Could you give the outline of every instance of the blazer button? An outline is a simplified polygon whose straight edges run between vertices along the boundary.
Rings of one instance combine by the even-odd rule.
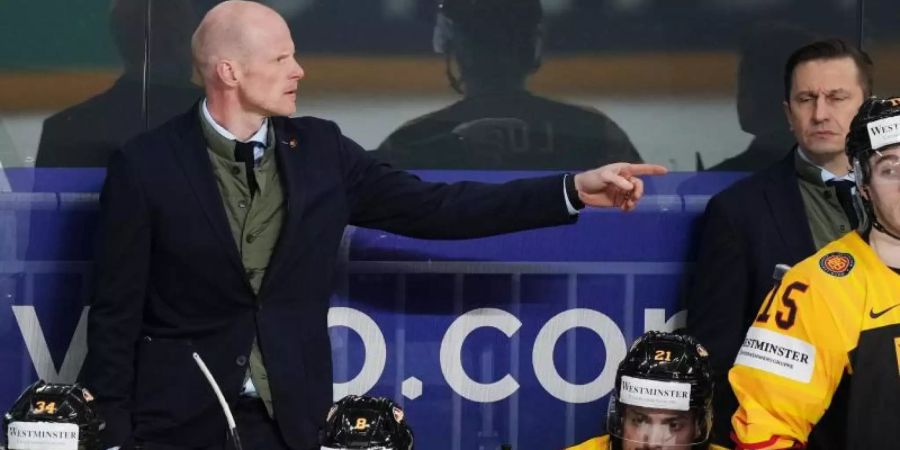
[[[239,167],[232,167],[232,169],[231,170],[234,175],[239,175],[240,173],[241,172]]]
[[[255,241],[256,237],[257,236],[253,234],[249,234],[246,238],[246,242],[251,243],[252,243]]]
[[[235,362],[238,366],[242,367],[246,365],[247,363],[247,357],[243,355],[241,355],[236,358]]]

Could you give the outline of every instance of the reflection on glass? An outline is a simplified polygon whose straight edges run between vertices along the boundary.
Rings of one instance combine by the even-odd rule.
[[[191,84],[190,35],[196,19],[190,2],[184,0],[147,3],[151,0],[114,0],[110,12],[110,28],[115,44],[124,63],[124,72],[109,89],[85,101],[55,114],[44,121],[36,162],[37,167],[105,167],[110,154],[130,138],[149,127],[154,127],[186,109],[198,96],[199,90]],[[145,29],[148,8],[151,13],[152,31],[149,35],[149,76],[147,80],[147,103],[144,98]]]
[[[548,99],[529,93],[525,86],[526,79],[541,66],[543,8],[538,0],[495,0],[475,2],[464,0],[444,0],[438,14],[433,40],[434,50],[446,57],[448,78],[452,87],[465,97],[454,104],[406,123],[388,137],[379,148],[379,156],[403,168],[432,169],[583,169],[614,161],[641,161],[640,157],[629,139],[619,126],[601,112]]]
[[[761,22],[751,27],[744,37],[740,49],[740,60],[738,72],[737,108],[741,129],[754,136],[749,146],[741,153],[713,166],[708,170],[729,171],[756,171],[768,167],[786,156],[795,142],[784,114],[782,103],[784,96],[784,67],[790,53],[815,39],[812,33],[786,23],[778,22]]]

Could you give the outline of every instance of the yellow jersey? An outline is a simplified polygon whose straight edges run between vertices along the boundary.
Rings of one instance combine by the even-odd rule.
[[[593,438],[592,438],[575,446],[570,447],[565,450],[607,450],[610,448],[609,441],[609,435],[605,435]]]
[[[575,446],[567,448],[566,450],[608,450],[611,448],[609,440],[609,435],[604,435],[598,437],[592,438]],[[726,450],[726,448],[711,444],[708,450]],[[693,447],[689,446],[685,449]]]
[[[856,231],[829,244],[787,272],[766,297],[754,322],[747,334],[729,375],[729,380],[739,402],[739,408],[731,419],[738,448],[779,449],[805,446],[810,431],[828,408],[836,388],[846,375],[850,394],[846,426],[847,440],[842,448],[884,448],[888,445],[897,445],[897,431],[900,426],[900,274],[886,265]]]

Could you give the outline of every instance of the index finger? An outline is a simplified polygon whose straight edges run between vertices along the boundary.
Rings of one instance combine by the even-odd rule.
[[[667,173],[668,169],[664,166],[653,164],[630,164],[626,167],[623,170],[634,176],[647,175],[663,175]]]

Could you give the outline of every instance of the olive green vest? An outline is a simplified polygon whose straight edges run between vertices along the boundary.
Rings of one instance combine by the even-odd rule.
[[[203,118],[201,112],[201,123],[215,177],[224,205],[230,228],[241,258],[245,272],[254,293],[258,294],[267,267],[280,233],[284,216],[284,195],[278,173],[274,154],[275,140],[273,128],[270,123],[266,149],[261,161],[254,170],[259,189],[256,195],[251,197],[244,163],[235,161],[234,154],[235,143],[221,135]],[[273,413],[271,393],[260,347],[255,339],[251,350],[249,376],[271,417]]]

